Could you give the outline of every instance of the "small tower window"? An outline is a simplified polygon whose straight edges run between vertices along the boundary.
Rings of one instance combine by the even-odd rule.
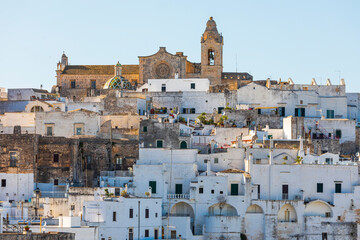
[[[214,50],[210,49],[208,51],[208,64],[211,65],[215,65],[214,58],[214,53],[215,55]]]

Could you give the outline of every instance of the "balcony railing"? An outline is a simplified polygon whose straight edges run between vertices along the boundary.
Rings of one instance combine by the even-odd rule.
[[[188,199],[190,198],[190,194],[167,194],[167,198],[170,199]]]
[[[289,200],[289,195],[285,193],[283,193],[282,196],[282,200]]]
[[[117,170],[115,171],[102,171],[100,172],[100,176],[115,177],[132,177],[133,175],[133,171],[123,170]]]
[[[66,198],[67,196],[67,192],[61,191],[41,191],[41,197],[58,198]]]

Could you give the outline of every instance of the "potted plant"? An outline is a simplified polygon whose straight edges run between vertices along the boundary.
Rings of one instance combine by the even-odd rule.
[[[30,229],[28,225],[27,224],[24,228],[25,231],[29,231]]]
[[[145,192],[145,195],[148,197],[150,197],[150,192]]]

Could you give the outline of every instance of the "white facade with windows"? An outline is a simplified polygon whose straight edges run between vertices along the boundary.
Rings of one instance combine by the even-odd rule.
[[[203,91],[205,92],[209,91],[210,81],[207,79],[202,79],[199,78],[195,79],[149,79],[148,82],[148,92],[177,92],[198,91]]]
[[[84,202],[83,221],[87,226],[97,226],[99,229],[99,240],[121,240],[125,239],[129,240],[140,239],[161,239],[162,215],[162,202],[161,198],[131,198],[112,198],[97,201]]]
[[[34,193],[34,173],[0,173],[0,201],[9,201],[7,200],[15,201],[28,200],[32,198]]]

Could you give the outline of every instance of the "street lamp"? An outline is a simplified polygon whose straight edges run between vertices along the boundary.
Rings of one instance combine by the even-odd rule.
[[[39,204],[39,200],[41,193],[41,192],[39,188],[37,188],[34,190],[35,198],[36,196],[35,203],[35,216],[37,219],[38,215]]]

